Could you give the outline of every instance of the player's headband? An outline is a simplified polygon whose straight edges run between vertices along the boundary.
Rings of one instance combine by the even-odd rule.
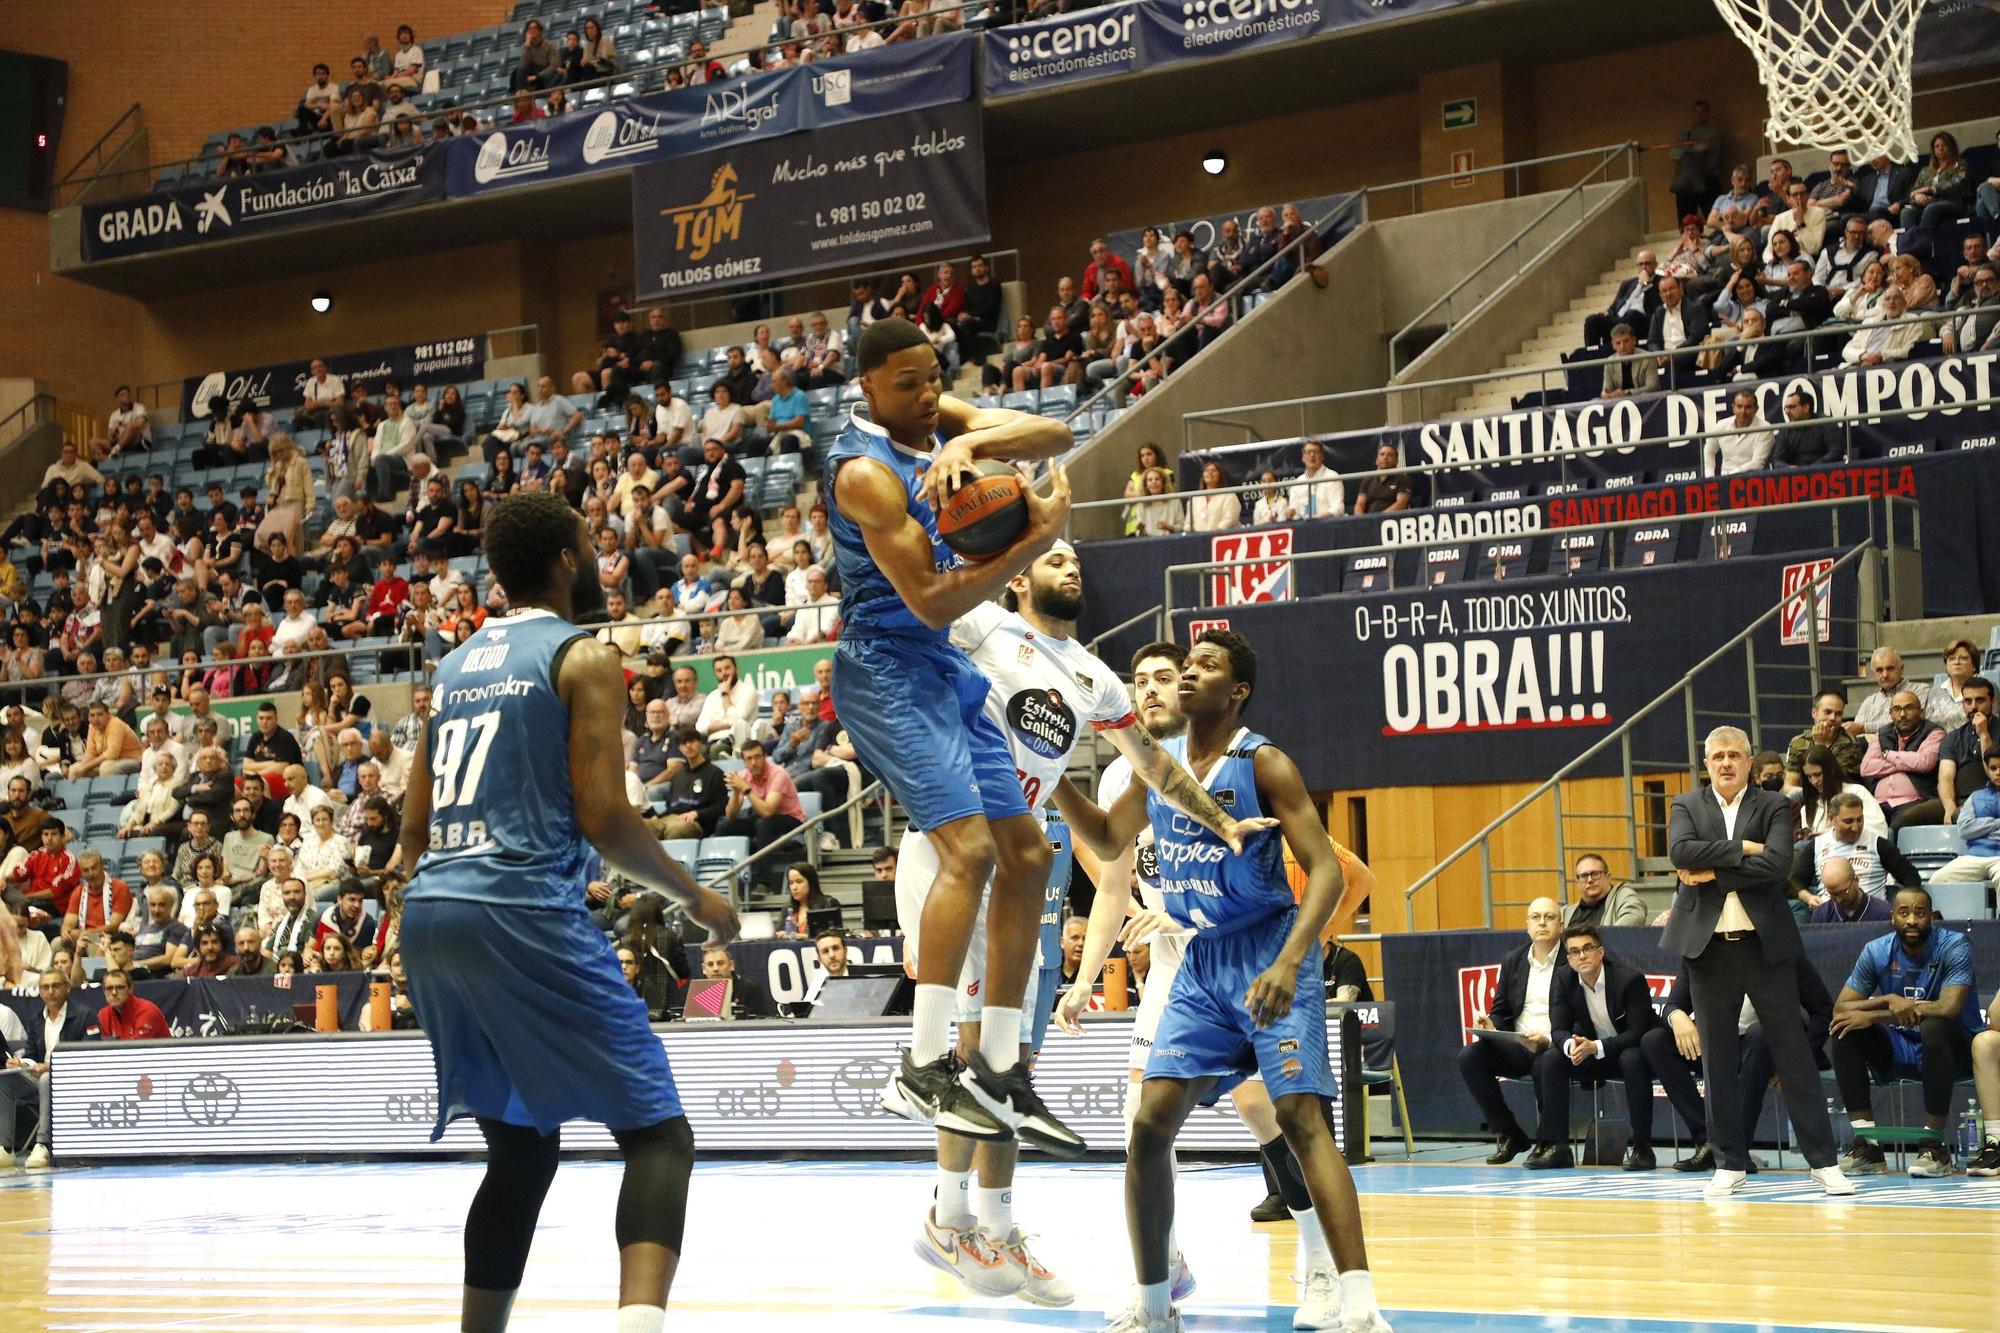
[[[1051,553],[1058,551],[1066,552],[1073,559],[1078,558],[1075,548],[1065,540],[1057,539],[1050,548]]]

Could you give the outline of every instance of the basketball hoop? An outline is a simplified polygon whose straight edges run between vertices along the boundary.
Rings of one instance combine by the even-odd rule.
[[[1911,130],[1911,70],[1916,22],[1926,0],[1713,0],[1727,23],[1753,54],[1770,103],[1765,133],[1774,144],[1848,150],[1860,160],[1883,155],[1900,162],[1918,156]]]

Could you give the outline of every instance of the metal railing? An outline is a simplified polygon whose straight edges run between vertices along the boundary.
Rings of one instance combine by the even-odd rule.
[[[1420,356],[1423,348],[1404,354],[1413,335],[1430,328],[1441,310],[1445,333],[1494,297],[1506,284],[1567,241],[1602,207],[1609,205],[1609,198],[1594,207],[1587,203],[1586,189],[1602,176],[1608,183],[1613,164],[1623,162],[1626,179],[1636,178],[1639,146],[1633,142],[1604,150],[1600,160],[1537,215],[1389,338],[1392,378]],[[1573,203],[1581,208],[1580,216],[1524,257],[1523,246],[1527,239]],[[1512,268],[1502,267],[1511,258]],[[1461,311],[1462,300],[1469,302]]]
[[[1494,927],[1494,875],[1529,875],[1563,882],[1572,846],[1578,851],[1612,850],[1616,845],[1599,841],[1587,845],[1570,842],[1564,829],[1566,819],[1589,818],[1620,822],[1626,833],[1625,845],[1635,874],[1641,869],[1639,796],[1636,784],[1641,768],[1633,759],[1633,736],[1640,723],[1678,699],[1682,702],[1688,756],[1684,774],[1699,769],[1700,717],[1693,691],[1699,676],[1740,650],[1744,651],[1750,688],[1748,717],[1729,715],[1751,735],[1753,751],[1760,747],[1757,701],[1769,695],[1759,689],[1760,670],[1769,670],[1773,664],[1756,662],[1753,636],[1772,620],[1796,606],[1804,611],[1807,668],[1815,681],[1819,678],[1820,638],[1826,628],[1818,602],[1821,586],[1830,586],[1833,576],[1878,548],[1872,536],[1836,558],[1828,569],[1806,586],[1784,596],[1690,668],[1678,680],[1484,826],[1403,890],[1405,929],[1416,930],[1416,897],[1469,854],[1478,855],[1484,926]],[[1546,796],[1553,796],[1558,866],[1494,868],[1490,840],[1495,833]],[[1621,814],[1564,814],[1561,785],[1614,745],[1619,746],[1626,810]],[[1668,797],[1663,786],[1648,798]],[[1503,900],[1497,906],[1519,905]]]
[[[34,394],[4,417],[0,417],[0,448],[4,448],[36,426],[58,419],[59,405],[54,394],[43,391]]]
[[[877,282],[877,295],[887,302],[894,293],[881,291],[880,282],[901,273],[915,271],[921,276],[943,262],[953,262],[962,281],[968,271],[972,254],[925,259],[919,258],[872,273],[864,272],[824,275],[771,286],[736,287],[705,295],[671,299],[632,307],[641,311],[658,306],[666,308],[671,327],[698,332],[706,328],[748,322],[739,312],[744,302],[755,302],[763,313],[752,318],[758,323],[834,306],[851,304],[851,284],[865,277]],[[978,252],[988,262],[994,280],[1003,284],[1021,280],[1020,250],[1011,248]],[[802,307],[772,299],[784,293],[822,293],[839,297],[822,303],[805,297]],[[921,311],[910,311],[912,321],[919,319]],[[1002,260],[1009,276],[1001,276]],[[836,325],[834,331],[845,333],[844,327]]]
[[[1234,285],[1203,311],[1218,303],[1250,293],[1263,282],[1265,273],[1312,235],[1326,236],[1327,231],[1350,213],[1355,215],[1356,227],[1373,220],[1371,200],[1393,200],[1398,194],[1407,194],[1409,214],[1422,212],[1422,192],[1425,187],[1488,175],[1511,173],[1518,192],[1522,172],[1578,161],[1594,162],[1629,151],[1632,145],[1618,144],[1552,155],[1459,172],[1430,175],[1397,182],[1365,187],[1342,201],[1270,261]],[[1125,390],[1145,368],[1136,363],[1061,418],[1068,423]],[[1099,446],[1104,437],[1099,435],[1085,442],[1058,462],[1073,465]],[[1199,311],[1193,311],[1185,325],[1155,350],[1165,353],[1172,342],[1195,329]]]
[[[1308,483],[1295,474],[1271,483],[1259,481],[1188,491],[1173,491],[1160,496],[1132,496],[1073,502],[1072,511],[1130,507],[1152,499],[1186,500],[1227,494],[1244,495],[1286,489],[1294,485],[1351,484],[1385,476],[1417,476],[1494,469],[1541,462],[1569,463],[1610,453],[1627,454],[1642,448],[1716,440],[1740,433],[1831,425],[1840,429],[1849,460],[1856,462],[1853,435],[1856,428],[1867,429],[1882,421],[2000,408],[2000,395],[1944,405],[1868,409],[1865,413],[1815,416],[1772,423],[1761,418],[1741,431],[1728,422],[1711,430],[1654,435],[1565,449],[1549,448],[1511,453],[1499,458],[1455,462],[1421,463],[1329,473]],[[1731,475],[1773,475],[1773,469],[1765,468],[1752,473]],[[1274,446],[1285,444],[1287,440],[1261,441]],[[1762,508],[1743,512],[1765,512]]]
[[[832,818],[871,803],[880,807],[883,828],[886,836],[889,825],[888,805],[889,793],[884,781],[876,778],[841,804],[826,810],[799,825],[765,847],[735,863],[706,882],[703,886],[723,894],[739,906],[739,897],[734,891],[744,872],[799,843],[804,843],[805,854],[802,858],[816,865],[818,861],[817,836]]]
[[[1193,433],[1199,424],[1240,432],[1251,442],[1343,433],[1311,430],[1307,417],[1310,410],[1336,411],[1353,405],[1376,404],[1381,426],[1408,426],[1447,418],[1457,401],[1492,383],[1533,380],[1545,399],[1553,390],[1568,391],[1568,373],[1582,365],[1598,376],[1604,366],[1664,360],[1658,392],[1682,391],[1682,375],[1701,374],[1705,382],[1686,389],[1724,387],[1705,377],[1713,372],[1683,371],[1682,358],[1692,362],[1701,352],[1726,352],[1775,344],[1802,344],[1809,363],[1815,344],[1845,343],[1861,330],[1919,324],[1937,327],[1954,320],[1951,312],[1929,311],[1866,323],[1829,322],[1813,329],[1685,345],[1671,352],[1639,350],[1625,356],[1608,352],[1580,363],[1510,368],[1367,389],[1309,395],[1184,413],[1182,417],[1182,452],[1196,452]],[[1297,430],[1268,437],[1257,422],[1241,419],[1249,415],[1280,412],[1295,416]],[[1392,401],[1400,421],[1387,421]],[[1728,381],[1746,387],[1760,381]],[[1550,409],[1571,405],[1560,402],[1545,404]],[[1593,397],[1575,403],[1610,401]]]
[[[119,179],[129,175],[140,176],[144,184],[149,184],[150,169],[146,164],[109,171],[102,170],[103,165],[114,153],[123,149],[138,132],[137,121],[142,112],[141,104],[135,101],[90,145],[55,183],[52,193],[59,202],[65,189],[74,188],[80,196],[90,183],[103,179]],[[129,123],[133,129],[113,148],[106,147]],[[92,174],[79,175],[86,166],[94,166],[100,169]]]
[[[595,99],[580,104],[579,95],[603,89],[608,97],[619,100],[665,89],[668,73],[697,64],[686,51],[698,38],[689,34],[669,41],[662,32],[660,52],[678,43],[683,49],[678,57],[661,57],[591,79],[458,101],[436,101],[416,113],[415,120],[423,122],[509,108],[524,92],[539,103],[560,87],[569,105],[566,114],[578,114],[598,104]],[[143,165],[83,175],[75,174],[82,161],[55,186],[58,206],[66,205],[93,182],[138,174],[146,178],[148,189],[161,172],[169,168],[203,165],[218,170],[225,159],[219,151],[203,151],[193,155],[149,162]],[[340,137],[336,129],[303,134],[284,134],[267,143],[245,143],[246,152],[282,147],[288,150]],[[760,39],[750,45],[708,52],[703,61],[731,64],[780,49],[783,44]],[[965,0],[950,4],[933,4],[924,17],[931,19],[951,13],[966,14],[991,8],[990,0]],[[892,31],[910,20],[898,16],[839,29],[841,37],[863,30]],[[389,143],[386,122],[369,130],[386,150],[413,149],[434,141],[425,137],[403,145]],[[441,87],[438,93],[410,93],[405,101],[412,103],[417,97],[446,98],[450,91]],[[139,108],[136,104],[98,140],[100,144]],[[286,110],[273,113],[273,126],[290,121],[292,112]],[[497,119],[480,130],[506,127]],[[338,79],[329,82],[337,91],[345,85]],[[826,34],[801,45],[816,45]],[[560,44],[551,39],[550,45],[560,52]],[[744,74],[762,72],[754,67]]]

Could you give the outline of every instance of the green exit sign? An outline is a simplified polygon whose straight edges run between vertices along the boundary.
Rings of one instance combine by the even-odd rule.
[[[1447,99],[1443,104],[1443,128],[1448,131],[1472,128],[1478,123],[1477,98]]]

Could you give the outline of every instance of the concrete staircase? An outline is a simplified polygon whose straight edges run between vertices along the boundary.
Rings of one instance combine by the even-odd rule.
[[[1615,295],[1619,284],[1635,272],[1636,254],[1643,248],[1664,254],[1672,248],[1677,238],[1674,233],[1657,233],[1640,239],[1614,269],[1605,270],[1592,284],[1538,329],[1537,333],[1506,357],[1501,369],[1523,372],[1472,386],[1475,391],[1458,398],[1446,417],[1482,416],[1509,410],[1514,397],[1544,388],[1560,388],[1563,384],[1560,373],[1545,380],[1533,372],[1543,368],[1562,369],[1562,356],[1582,346],[1585,317],[1604,309]]]

